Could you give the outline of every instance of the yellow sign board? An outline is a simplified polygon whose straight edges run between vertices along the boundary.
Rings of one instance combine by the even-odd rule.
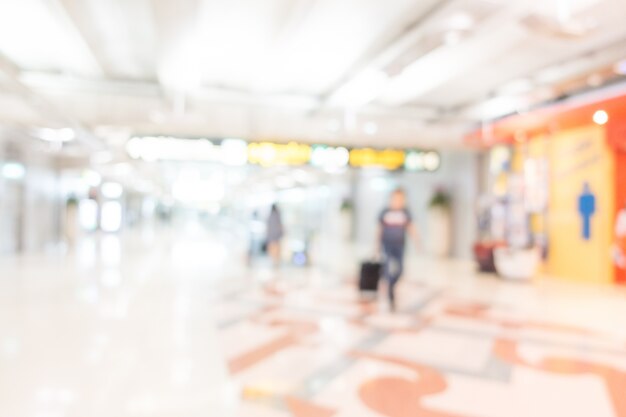
[[[268,142],[262,142],[258,143],[250,143],[248,146],[248,163],[260,165],[265,167],[285,165],[304,165],[309,163],[312,151],[311,146],[294,142],[290,142],[286,144],[280,144]]]
[[[405,158],[405,152],[401,150],[386,149],[384,150],[377,150],[369,148],[365,148],[361,149],[352,149],[350,152],[350,165],[354,167],[379,167],[391,170],[399,169],[404,166]]]
[[[609,283],[613,281],[613,272],[609,258],[612,236],[612,224],[614,213],[614,158],[606,142],[604,129],[598,125],[585,128],[564,132],[551,138],[548,144],[551,171],[549,213],[547,224],[549,239],[549,252],[547,270],[550,274],[580,281],[600,283]]]

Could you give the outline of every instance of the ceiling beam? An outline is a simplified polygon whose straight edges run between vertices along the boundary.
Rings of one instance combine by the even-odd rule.
[[[406,38],[413,38],[427,22],[456,0],[443,0],[437,1],[424,12],[420,12],[418,16],[405,26],[399,31],[371,46],[365,54],[352,65],[327,91],[322,94],[322,99],[319,111],[327,106],[332,95],[355,76],[378,60],[380,60],[387,55],[398,55],[403,49]],[[386,59],[394,59],[392,57]]]
[[[90,38],[79,23],[79,20],[73,11],[69,7],[66,0],[47,0],[45,2],[51,14],[60,20],[65,28],[72,34],[74,39],[83,46],[84,51],[88,53],[91,61],[100,74],[106,74],[105,65],[97,48],[90,42]]]

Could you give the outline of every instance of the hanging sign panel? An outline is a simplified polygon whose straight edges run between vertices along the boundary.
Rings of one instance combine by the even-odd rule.
[[[370,148],[364,148],[362,149],[352,149],[350,152],[350,166],[362,168],[369,167],[378,167],[390,170],[396,170],[403,167],[405,159],[405,152],[401,150],[388,149],[382,150],[378,150]]]
[[[294,142],[290,142],[286,144],[280,144],[268,142],[262,142],[258,143],[250,143],[248,146],[248,163],[259,165],[266,167],[283,165],[292,166],[305,165],[309,163],[311,159],[312,149],[310,145],[301,144]]]
[[[436,151],[364,148],[351,148],[331,146],[319,144],[310,145],[297,142],[279,143],[269,141],[253,142],[248,143],[240,139],[220,139],[159,137],[133,137],[126,145],[127,152],[133,159],[141,159],[148,162],[169,161],[198,161],[219,163],[230,166],[241,166],[247,164],[258,165],[263,167],[282,166],[300,166],[309,165],[330,170],[348,167],[359,168],[380,168],[390,170],[405,170],[415,172],[435,172],[441,164],[440,154]]]

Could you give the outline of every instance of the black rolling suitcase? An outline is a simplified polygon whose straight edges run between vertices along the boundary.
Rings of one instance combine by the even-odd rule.
[[[382,273],[382,263],[374,261],[366,261],[361,264],[359,283],[359,291],[364,292],[376,292],[378,288],[379,281]]]

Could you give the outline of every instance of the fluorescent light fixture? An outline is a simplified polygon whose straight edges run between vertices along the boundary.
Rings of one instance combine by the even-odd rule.
[[[15,162],[8,162],[4,164],[3,163],[1,172],[3,177],[10,180],[21,180],[26,175],[26,170],[23,164]]]
[[[607,112],[603,110],[599,110],[594,113],[593,118],[594,123],[601,126],[606,124],[609,120],[609,116]]]
[[[371,102],[383,92],[388,85],[390,80],[388,75],[384,71],[370,69],[360,73],[345,84],[340,88],[331,96],[330,104],[350,108],[357,108],[365,105]]]
[[[76,134],[74,130],[70,128],[54,129],[48,128],[44,128],[37,131],[37,136],[42,139],[49,142],[70,142],[76,138]]]
[[[118,199],[122,196],[123,192],[123,187],[120,183],[108,182],[101,185],[101,192],[104,197],[110,199]]]

